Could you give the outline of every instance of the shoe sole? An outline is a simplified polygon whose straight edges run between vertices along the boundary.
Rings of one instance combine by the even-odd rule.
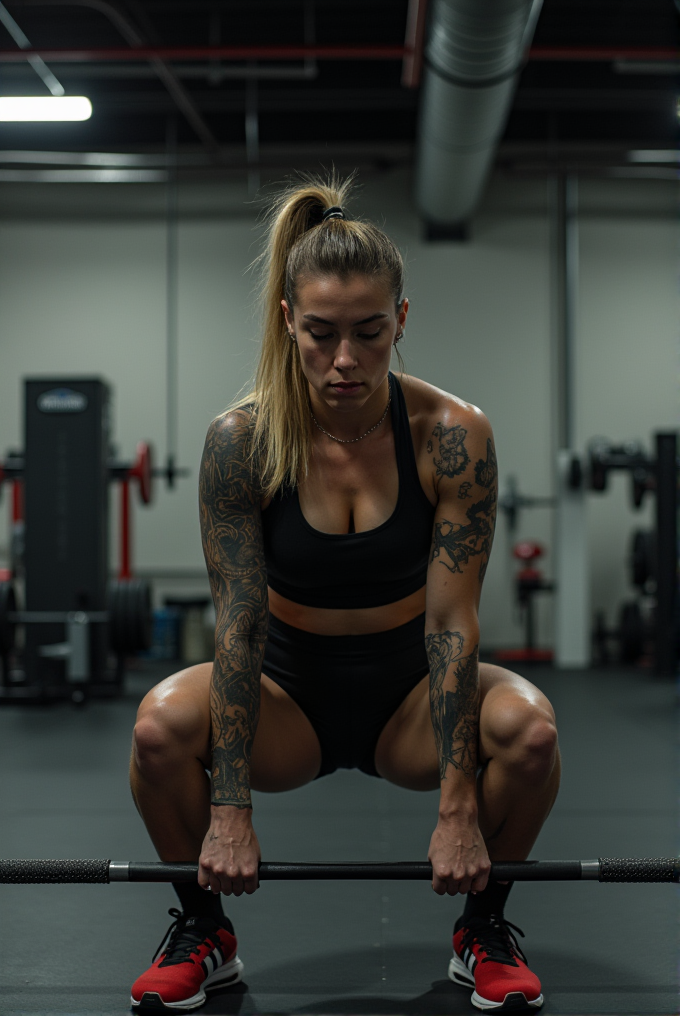
[[[221,966],[204,980],[198,993],[187,999],[175,1002],[165,1002],[157,992],[145,992],[140,1000],[136,1000],[131,996],[131,1005],[133,1009],[151,1012],[181,1012],[198,1008],[206,1002],[206,991],[217,989],[236,984],[241,981],[243,972],[243,962],[236,956],[231,960]]]
[[[496,1002],[486,999],[474,990],[471,998],[472,1004],[479,1009],[486,1012],[534,1012],[542,1007],[544,1000],[542,994],[533,1000],[527,1000],[525,995],[521,992],[512,992],[507,994],[502,1002]],[[468,987],[475,988],[475,981],[473,976],[458,955],[454,953],[448,968],[448,977],[452,982]]]

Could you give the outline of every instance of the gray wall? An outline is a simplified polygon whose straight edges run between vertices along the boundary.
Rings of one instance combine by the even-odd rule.
[[[115,392],[115,435],[121,454],[132,455],[137,440],[148,439],[164,454],[165,237],[162,188],[94,186],[8,187],[0,203],[0,450],[21,444],[21,378],[27,374],[99,374],[110,380]],[[546,494],[552,490],[553,421],[550,230],[546,181],[493,180],[468,244],[422,244],[405,172],[367,179],[357,202],[361,212],[385,225],[406,253],[411,312],[403,351],[410,371],[479,405],[490,418],[496,432],[501,482],[514,473],[525,493]],[[581,445],[593,434],[649,440],[653,429],[678,426],[678,329],[676,184],[657,181],[586,181],[581,184],[581,254],[577,394],[578,438]],[[249,264],[259,250],[254,210],[239,185],[183,188],[179,237],[180,459],[193,473],[171,493],[161,489],[153,507],[134,513],[136,560],[141,570],[194,572],[195,579],[165,578],[158,593],[203,588],[202,561],[196,511],[196,473],[206,426],[248,379],[257,354],[258,323]],[[624,563],[628,531],[650,513],[633,514],[623,482],[615,482],[607,495],[589,500],[593,603],[612,612],[627,590]],[[505,522],[501,519],[483,602],[483,642],[487,646],[517,643],[522,636],[511,609],[511,562]],[[518,534],[551,543],[551,511],[524,512]],[[542,640],[552,638],[548,598],[541,608]],[[6,540],[4,522],[0,531],[0,556]]]

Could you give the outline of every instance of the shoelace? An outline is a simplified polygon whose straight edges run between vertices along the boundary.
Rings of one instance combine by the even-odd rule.
[[[156,959],[167,941],[167,948],[161,966],[173,965],[188,961],[193,954],[198,954],[200,946],[206,940],[213,945],[219,944],[210,935],[206,935],[204,925],[201,931],[201,925],[197,923],[194,927],[187,928],[185,923],[186,919],[181,911],[172,907],[167,913],[175,919],[168,929],[154,955],[152,962]]]
[[[464,947],[471,948],[474,941],[487,953],[481,962],[497,962],[502,964],[516,966],[516,956],[526,963],[526,958],[518,943],[513,931],[524,937],[523,931],[515,925],[496,915],[492,915],[488,918],[472,918],[466,928],[462,943]]]

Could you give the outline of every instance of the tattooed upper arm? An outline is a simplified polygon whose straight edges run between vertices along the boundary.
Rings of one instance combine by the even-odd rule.
[[[486,418],[481,414],[469,410],[463,422],[436,422],[426,449],[432,454],[433,471],[438,497],[430,561],[432,565],[442,566],[453,574],[462,574],[477,564],[479,583],[483,581],[488,563],[494,534],[497,502],[497,464],[492,434]]]
[[[212,803],[250,808],[249,762],[259,711],[259,684],[267,622],[267,581],[261,528],[259,494],[252,472],[248,454],[250,413],[241,409],[214,421],[208,432],[201,465],[199,495],[202,542],[216,610],[215,657],[211,687],[212,750]]]

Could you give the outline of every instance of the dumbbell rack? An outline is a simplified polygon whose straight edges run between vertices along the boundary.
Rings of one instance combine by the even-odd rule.
[[[652,633],[654,646],[654,661],[656,674],[675,676],[678,664],[678,555],[677,551],[678,529],[678,484],[680,464],[678,457],[678,436],[676,432],[660,432],[655,434],[655,456],[651,456],[637,443],[613,445],[602,439],[594,439],[589,443],[584,471],[585,485],[590,491],[605,492],[611,472],[622,471],[630,475],[633,507],[639,509],[648,493],[655,494],[655,534],[652,563],[655,582],[655,603]],[[622,618],[622,624],[631,625]]]

